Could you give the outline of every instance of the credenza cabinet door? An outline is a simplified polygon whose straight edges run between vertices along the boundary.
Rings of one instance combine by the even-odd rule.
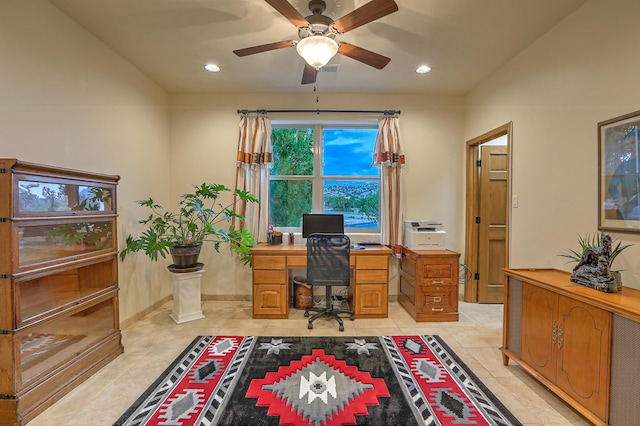
[[[611,344],[611,314],[604,310],[567,297],[559,296],[559,323],[557,383],[559,387],[600,418],[605,418],[608,411],[609,391],[609,356]]]
[[[558,295],[538,287],[529,285],[525,283],[523,287],[522,320],[521,334],[522,338],[522,359],[538,372],[550,380],[555,381],[556,375],[556,362],[557,326]]]
[[[537,286],[524,283],[523,288],[522,319],[521,329],[522,341],[522,359],[530,366],[600,418],[605,418],[608,411],[609,390],[608,383],[609,349],[611,344],[610,313],[604,310],[558,294]]]

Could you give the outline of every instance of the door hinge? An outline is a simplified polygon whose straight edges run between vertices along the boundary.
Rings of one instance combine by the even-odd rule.
[[[480,216],[476,216],[475,218],[475,222],[476,224],[480,224],[481,222]]]
[[[481,160],[477,159],[479,160],[476,160],[476,167],[481,167]]]
[[[0,174],[4,174],[13,173],[13,170],[9,168],[0,168]]]
[[[474,280],[479,280],[480,278],[480,274],[476,272],[475,274],[474,272]]]
[[[13,220],[10,218],[0,218],[0,222],[10,222]]]
[[[9,279],[13,278],[13,275],[11,274],[0,274],[0,279]]]

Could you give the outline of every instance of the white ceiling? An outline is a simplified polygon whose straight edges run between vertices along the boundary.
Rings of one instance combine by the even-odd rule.
[[[53,4],[170,93],[290,93],[311,91],[314,85],[300,85],[303,63],[293,47],[241,57],[232,54],[233,50],[272,42],[298,39],[296,27],[263,0],[49,0]],[[396,0],[399,11],[337,37],[336,41],[344,41],[391,58],[391,62],[382,71],[337,54],[328,65],[338,65],[338,72],[325,72],[318,75],[319,90],[326,93],[375,93],[463,95],[582,5],[586,0]],[[328,0],[325,14],[335,20],[368,2],[368,0]],[[303,16],[309,15],[308,0],[289,0]],[[223,71],[215,74],[203,70],[206,63],[218,64]],[[415,74],[415,69],[422,64],[430,65],[433,71],[424,75]]]

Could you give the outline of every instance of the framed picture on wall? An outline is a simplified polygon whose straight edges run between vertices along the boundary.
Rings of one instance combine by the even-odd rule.
[[[598,123],[599,165],[598,169],[599,183],[599,229],[604,230],[624,232],[640,232],[640,159],[638,155],[640,147],[640,110],[622,116]]]

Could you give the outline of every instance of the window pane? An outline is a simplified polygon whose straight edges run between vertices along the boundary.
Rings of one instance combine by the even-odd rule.
[[[324,187],[324,204],[323,209],[324,213],[344,214],[345,228],[378,228],[379,206],[379,186],[378,181],[326,181]]]
[[[272,130],[272,145],[274,156],[274,165],[271,172],[273,176],[297,175],[310,176],[313,174],[313,129],[309,128],[276,128]]]
[[[303,213],[312,213],[312,182],[309,180],[272,180],[270,183],[270,221],[276,227],[301,227],[301,220]]]
[[[376,137],[378,129],[325,129],[323,134],[324,140],[324,145],[323,172],[324,176],[368,176],[373,177],[379,175],[379,168],[371,167]]]

